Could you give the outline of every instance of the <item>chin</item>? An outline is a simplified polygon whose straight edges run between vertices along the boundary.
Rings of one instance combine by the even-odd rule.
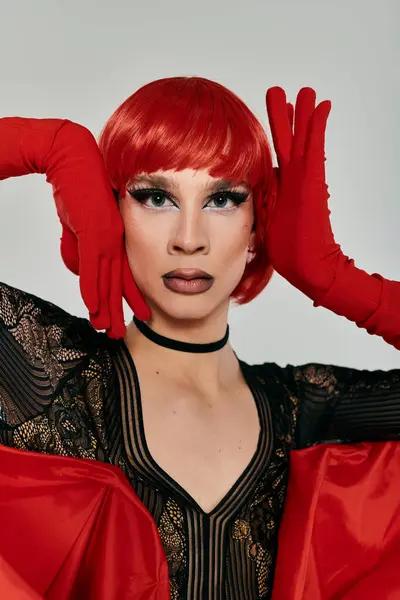
[[[179,294],[166,290],[161,296],[157,294],[157,300],[150,299],[149,304],[153,313],[162,313],[168,317],[175,320],[201,320],[206,318],[218,310],[222,310],[224,306],[228,307],[229,303],[229,297],[222,298],[217,298],[208,291],[202,294],[190,295]]]

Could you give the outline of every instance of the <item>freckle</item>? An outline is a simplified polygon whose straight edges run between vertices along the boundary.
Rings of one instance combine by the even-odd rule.
[[[176,410],[173,410],[173,414],[176,415]]]
[[[238,450],[241,450],[242,448],[242,446],[238,446]]]
[[[221,453],[221,449],[219,449],[218,452]]]

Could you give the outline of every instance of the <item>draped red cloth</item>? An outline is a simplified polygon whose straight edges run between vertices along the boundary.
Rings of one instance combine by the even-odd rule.
[[[346,445],[321,445],[291,453],[291,469],[287,497],[279,539],[279,547],[273,596],[273,600],[400,600],[400,443],[395,442]]]
[[[9,600],[95,600],[169,600],[169,587],[167,565],[155,523],[119,469],[101,463],[19,451],[0,446],[0,597]],[[323,445],[291,453],[291,469],[286,505],[280,532],[273,600],[400,600],[400,442]]]
[[[118,468],[97,462],[20,451],[0,446],[0,598],[7,600],[149,600],[169,600],[168,566],[156,526],[149,512],[139,500],[122,472]]]

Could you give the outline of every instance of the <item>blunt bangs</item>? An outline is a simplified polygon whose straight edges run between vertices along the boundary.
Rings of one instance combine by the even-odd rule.
[[[252,187],[260,183],[260,177],[270,175],[270,151],[266,136],[260,124],[247,107],[232,93],[219,84],[200,78],[181,77],[155,81],[143,87],[125,101],[110,118],[101,135],[100,147],[113,184],[118,190],[138,174],[160,170],[207,169],[212,176],[229,178],[235,181],[244,180]]]

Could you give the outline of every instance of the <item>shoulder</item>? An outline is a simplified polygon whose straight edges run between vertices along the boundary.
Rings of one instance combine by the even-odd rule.
[[[112,358],[119,344],[93,329],[88,320],[74,316],[53,304],[26,292],[0,283],[0,443],[15,447],[49,453],[101,459],[107,448],[107,442],[104,423],[106,416],[113,424],[116,418],[114,399],[117,387],[115,382]]]
[[[101,383],[110,373],[109,342],[106,335],[98,332],[92,327],[88,320],[74,316],[57,306],[34,295],[1,283],[0,288],[0,405],[3,417],[9,425],[23,422],[47,410],[64,388],[74,386],[70,394],[77,395],[78,389],[90,388],[91,380],[96,377]]]
[[[87,319],[76,317],[50,302],[24,291],[0,282],[0,328],[2,337],[6,330],[25,351],[39,359],[47,354],[55,354],[63,362],[73,361],[93,351],[101,342],[103,336],[94,329]]]
[[[248,364],[241,361],[245,376],[253,391],[269,408],[274,433],[277,440],[289,445],[289,450],[292,443],[294,431],[300,405],[295,382],[291,370],[286,367],[282,367],[275,363],[266,363]]]
[[[250,364],[243,361],[240,361],[248,376],[251,381],[256,382],[267,391],[280,387],[288,389],[294,385],[296,380],[296,375],[295,371],[296,367],[292,367],[291,365],[281,366],[276,363],[270,362],[256,363]]]
[[[249,366],[264,391],[264,395],[270,404],[273,415],[285,414],[290,418],[292,433],[296,440],[297,447],[305,447],[316,440],[332,439],[331,424],[337,422],[335,415],[342,415],[346,422],[350,422],[350,417],[356,413],[362,415],[369,411],[369,416],[373,414],[372,407],[376,405],[379,409],[393,415],[394,407],[398,405],[400,398],[400,369],[384,370],[380,369],[372,370],[317,363],[308,363],[296,366],[288,364],[282,367],[274,363],[264,363]]]
[[[266,362],[246,366],[259,380],[264,380],[267,385],[275,384],[299,391],[309,389],[318,390],[322,393],[329,394],[338,389],[360,389],[377,385],[382,386],[400,383],[400,369],[384,370],[380,369],[372,370],[312,362],[299,365],[288,364],[281,366],[275,363]]]

